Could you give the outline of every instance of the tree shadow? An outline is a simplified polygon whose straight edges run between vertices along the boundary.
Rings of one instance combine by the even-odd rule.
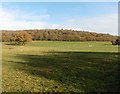
[[[47,54],[43,55],[31,55],[19,54],[18,53],[17,58],[24,60],[24,62],[13,62],[19,64],[18,69],[19,69],[28,73],[28,74],[40,77],[44,77],[49,80],[54,80],[60,83],[62,83],[66,85],[67,86],[71,85],[78,89],[83,89],[83,91],[91,92],[92,91],[99,92],[97,91],[107,92],[107,91],[111,92],[115,91],[119,91],[119,87],[118,89],[119,84],[118,73],[119,73],[118,68],[118,53],[114,53],[98,52],[48,52]]]
[[[21,45],[17,42],[8,42],[4,44],[6,45],[17,46]]]
[[[5,44],[5,45],[18,46],[22,46],[28,43],[18,42],[8,42],[6,43]]]
[[[16,43],[5,43],[5,45],[16,45]]]

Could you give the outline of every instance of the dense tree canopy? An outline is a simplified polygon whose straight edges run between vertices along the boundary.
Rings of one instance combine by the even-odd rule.
[[[109,34],[105,34],[92,32],[80,31],[70,30],[66,30],[60,29],[62,30],[53,29],[55,30],[50,29],[46,29],[42,30],[34,29],[36,30],[25,30],[9,31],[3,31],[2,40],[5,41],[15,41],[17,37],[18,38],[19,37],[19,40],[23,40],[21,36],[20,38],[21,34],[23,36],[24,34],[22,34],[20,33],[26,32],[26,34],[25,35],[29,36],[27,37],[28,41],[30,36],[32,37],[32,40],[44,40],[59,41],[111,41],[116,39],[116,36],[111,35]],[[27,36],[24,36],[25,37]]]
[[[15,42],[17,44],[22,44],[23,45],[27,42],[31,42],[32,40],[32,39],[31,35],[24,31],[20,32],[21,31],[17,32],[9,31],[5,31],[4,33],[3,31],[2,37],[2,41],[7,42]]]
[[[26,32],[17,32],[16,36],[15,41],[23,45],[27,42],[31,42],[32,41],[32,37]],[[13,41],[14,41],[14,40],[13,39]]]

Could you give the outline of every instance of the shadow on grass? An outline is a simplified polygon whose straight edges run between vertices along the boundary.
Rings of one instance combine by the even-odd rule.
[[[5,45],[18,46],[25,45],[27,43],[19,42],[7,42],[9,43],[5,43]]]
[[[5,45],[18,45],[15,43],[5,43]]]
[[[90,92],[93,91],[99,92],[98,91],[106,92],[115,91],[119,91],[118,85],[119,87],[118,78],[118,53],[113,53],[95,52],[50,52],[45,55],[29,55],[19,54],[18,53],[17,58],[24,60],[26,62],[14,62],[19,64],[18,65],[17,68],[23,71],[26,71],[28,74],[33,75],[40,77],[44,77],[49,80],[54,80],[60,83],[62,83],[66,85],[67,86],[71,85],[78,89],[81,89],[82,87],[82,91]]]

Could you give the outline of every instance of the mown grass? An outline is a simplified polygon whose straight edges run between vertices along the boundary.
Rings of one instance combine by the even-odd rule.
[[[119,91],[118,66],[119,61],[118,58],[118,46],[114,46],[110,44],[112,43],[106,42],[67,42],[47,41],[39,41],[35,42],[29,43],[28,44],[24,46],[6,45],[6,43],[3,43],[3,77],[2,75],[3,81],[3,92],[84,92],[82,93],[91,92],[108,92]]]

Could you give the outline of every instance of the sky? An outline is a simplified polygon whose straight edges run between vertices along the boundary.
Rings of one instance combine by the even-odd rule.
[[[2,2],[1,5],[2,5],[0,8],[0,30],[8,30],[35,29],[68,29],[79,30],[95,32],[100,33],[107,33],[115,35],[118,35],[118,3],[116,2],[73,2]]]

